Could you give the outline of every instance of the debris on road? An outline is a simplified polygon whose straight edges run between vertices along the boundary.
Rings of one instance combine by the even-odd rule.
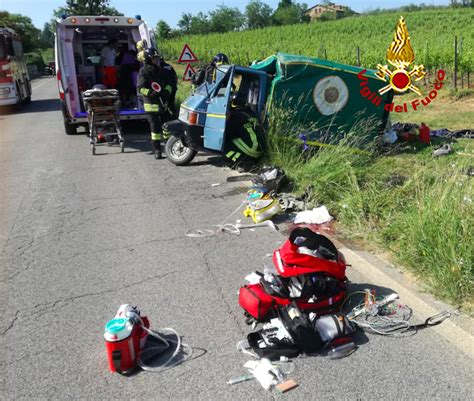
[[[294,221],[295,224],[299,224],[303,223],[308,224],[321,224],[326,223],[333,220],[333,216],[330,215],[328,210],[326,206],[322,205],[322,206],[315,208],[311,210],[306,210],[298,213],[295,218]]]

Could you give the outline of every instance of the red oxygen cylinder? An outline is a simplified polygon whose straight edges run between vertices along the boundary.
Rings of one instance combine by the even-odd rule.
[[[106,324],[104,336],[106,347],[109,371],[125,374],[134,369],[137,365],[141,350],[145,343],[148,333],[143,327],[149,328],[149,323],[147,317],[140,317],[140,312],[135,308],[127,304],[123,304],[119,309],[115,317]]]

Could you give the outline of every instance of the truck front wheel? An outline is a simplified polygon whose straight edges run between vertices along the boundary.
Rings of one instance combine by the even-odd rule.
[[[166,155],[169,161],[176,165],[181,166],[189,164],[193,160],[197,153],[196,151],[186,146],[180,138],[173,136],[171,136],[166,143],[165,149]]]

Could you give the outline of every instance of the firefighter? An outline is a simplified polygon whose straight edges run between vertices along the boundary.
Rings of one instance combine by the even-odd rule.
[[[234,165],[249,162],[253,163],[262,156],[262,140],[260,137],[260,125],[256,117],[247,106],[245,101],[237,92],[232,96],[230,116],[226,128],[230,137],[230,143],[226,150],[226,158]]]
[[[144,53],[144,66],[140,69],[137,84],[138,89],[143,98],[144,104],[144,109],[148,114],[148,120],[150,125],[151,135],[151,141],[153,146],[155,158],[162,159],[161,139],[162,141],[162,129],[161,124],[163,115],[169,112],[167,104],[169,98],[172,93],[173,88],[168,75],[160,65],[160,56],[157,50],[153,48],[147,48]]]
[[[192,84],[196,87],[200,85],[206,81],[208,84],[215,82],[216,76],[216,69],[220,66],[229,64],[229,60],[227,56],[223,53],[218,53],[213,59],[213,61],[199,69],[193,76],[191,80]]]

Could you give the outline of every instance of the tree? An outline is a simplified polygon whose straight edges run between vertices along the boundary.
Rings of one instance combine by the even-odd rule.
[[[180,20],[179,20],[177,24],[183,33],[189,33],[191,29],[191,26],[192,14],[188,13],[183,13]]]
[[[110,6],[110,0],[66,0],[66,6],[60,7],[53,11],[53,15],[58,18],[59,18],[63,15],[69,16],[74,15],[124,15],[116,10],[114,7]]]
[[[51,24],[49,23],[45,23],[42,31],[41,32],[40,40],[42,48],[50,48],[54,46],[54,35]]]
[[[237,8],[233,8],[223,5],[219,5],[216,10],[210,12],[209,15],[210,32],[220,32],[235,31],[241,29],[245,22],[245,18],[242,14]]]
[[[282,0],[279,4],[273,15],[273,20],[276,25],[284,25],[295,24],[305,22],[309,22],[310,18],[306,14],[307,9],[307,5],[303,3],[302,4],[294,3],[290,0]]]
[[[11,14],[6,11],[0,11],[0,26],[8,27],[12,29],[21,36],[23,48],[25,52],[29,52],[39,47],[40,47],[40,37],[41,31],[35,27],[32,22],[31,18],[24,16],[20,14]]]
[[[245,14],[246,20],[246,24],[249,29],[255,29],[262,28],[268,26],[272,24],[272,20],[271,18],[273,10],[272,11],[271,7],[264,3],[260,0],[252,0],[247,4]]]
[[[210,26],[209,22],[208,17],[207,15],[201,12],[200,12],[195,16],[191,17],[189,34],[205,34],[210,32]]]
[[[170,26],[163,20],[159,20],[156,26],[156,37],[159,39],[163,40],[170,39],[171,37],[171,33],[172,31]]]

